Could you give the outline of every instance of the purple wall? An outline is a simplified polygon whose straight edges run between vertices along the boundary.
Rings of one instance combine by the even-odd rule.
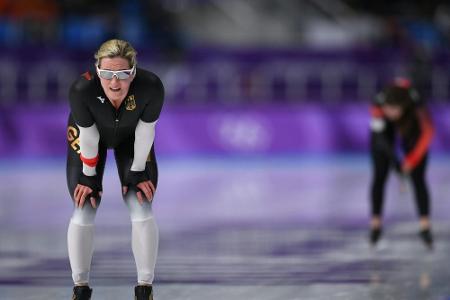
[[[158,154],[181,155],[220,154],[257,154],[330,153],[366,151],[368,142],[368,106],[360,104],[348,104],[337,107],[309,104],[294,106],[286,106],[272,105],[256,107],[222,108],[216,107],[181,108],[165,107],[158,124],[156,141]],[[67,114],[67,106],[48,106],[39,108],[21,107],[0,110],[0,154],[1,158],[12,157],[35,157],[64,156],[66,150],[65,133]],[[436,128],[436,134],[432,147],[435,152],[450,152],[450,106],[434,106],[432,112]]]
[[[360,102],[369,100],[387,83],[397,76],[406,76],[412,67],[410,53],[396,49],[350,49],[343,50],[329,49],[325,51],[302,49],[267,50],[257,49],[208,49],[200,48],[191,50],[178,60],[170,59],[147,49],[139,49],[139,66],[152,71],[160,76],[165,86],[167,100],[174,103],[191,104],[270,103],[280,101],[286,103],[313,102],[318,101],[329,104],[353,101]],[[93,54],[94,50],[82,51],[72,49],[44,48],[3,49],[0,58],[0,105],[6,107],[20,104],[65,103],[69,88],[73,81],[94,64]],[[435,103],[446,102],[450,99],[450,79],[448,72],[450,65],[450,54],[442,52],[433,55],[427,72],[414,72],[413,79],[417,79],[417,86],[428,100]]]

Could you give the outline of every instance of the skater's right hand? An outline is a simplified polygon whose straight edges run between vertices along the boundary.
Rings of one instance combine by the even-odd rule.
[[[86,186],[79,184],[77,184],[77,185],[74,192],[74,197],[75,207],[82,208],[88,195],[92,194],[92,189]],[[91,204],[95,209],[96,207],[95,198],[91,196],[90,199]]]
[[[87,176],[82,174],[79,179],[79,183],[76,187],[74,193],[74,198],[75,206],[81,208],[83,207],[85,202],[88,197],[93,208],[97,208],[96,200],[100,197],[102,193],[100,185],[98,183],[97,176]]]
[[[405,162],[402,166],[402,172],[407,175],[411,173],[413,170],[413,166],[410,165],[406,163]]]

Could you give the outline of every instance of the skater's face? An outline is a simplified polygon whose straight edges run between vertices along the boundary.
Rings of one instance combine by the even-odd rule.
[[[97,72],[99,76],[102,87],[105,93],[109,100],[115,103],[121,103],[127,95],[131,83],[134,78],[135,74],[134,68],[130,67],[128,60],[124,58],[120,57],[114,57],[112,58],[103,58],[100,60]],[[111,77],[112,73],[107,71],[123,71],[115,74]]]
[[[397,105],[396,105],[387,104],[382,106],[383,111],[386,118],[392,121],[398,121],[401,117],[403,113],[403,111],[401,107]]]

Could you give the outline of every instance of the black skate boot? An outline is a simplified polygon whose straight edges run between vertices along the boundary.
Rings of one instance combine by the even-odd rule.
[[[428,249],[431,250],[433,249],[433,237],[430,229],[422,229],[419,233],[420,236],[422,240],[425,244]]]
[[[91,299],[92,289],[87,286],[75,286],[73,290],[73,295],[71,300],[89,300]]]
[[[153,297],[152,286],[149,286],[139,285],[135,287],[135,300],[153,300]]]
[[[371,246],[374,247],[375,247],[381,237],[382,233],[382,228],[372,228],[370,231],[370,235],[369,237]]]

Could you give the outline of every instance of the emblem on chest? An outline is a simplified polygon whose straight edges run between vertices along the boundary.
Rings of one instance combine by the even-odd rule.
[[[127,97],[125,104],[126,110],[131,111],[132,111],[136,108],[136,104],[134,95],[131,95]]]

